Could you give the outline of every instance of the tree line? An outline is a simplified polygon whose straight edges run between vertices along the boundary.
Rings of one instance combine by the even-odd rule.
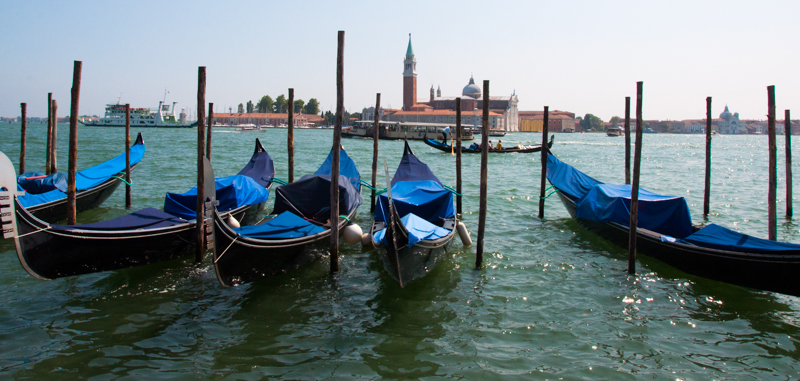
[[[288,113],[289,107],[287,98],[282,94],[274,99],[268,95],[263,96],[256,104],[249,100],[246,104],[239,103],[237,113]],[[316,114],[320,113],[318,99],[312,98],[306,103],[303,99],[294,100],[293,113]]]
[[[579,121],[579,125],[586,131],[607,131],[603,121],[598,117],[592,114],[588,113],[583,117],[579,116],[575,119]],[[622,119],[618,116],[614,116],[610,118],[609,122],[612,128],[620,126],[620,122]],[[635,119],[631,121],[632,129],[635,125]],[[647,127],[648,123],[644,121],[644,127]]]

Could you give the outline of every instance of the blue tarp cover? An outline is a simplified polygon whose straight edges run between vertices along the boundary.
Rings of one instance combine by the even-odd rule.
[[[269,195],[269,190],[260,185],[251,177],[239,175],[234,176],[215,178],[216,198],[219,203],[217,209],[222,212],[231,210],[246,205],[258,204],[267,200]],[[164,206],[164,211],[173,215],[189,220],[194,220],[196,217],[197,187],[195,187],[183,194],[171,193],[166,194]]]
[[[681,197],[673,197],[660,195],[641,188],[639,194],[638,227],[650,230],[675,237],[685,237],[693,233],[690,214],[685,199]],[[599,184],[590,189],[588,193],[577,202],[577,216],[584,219],[602,222],[613,221],[628,226],[630,221],[631,185],[619,185]]]
[[[442,185],[439,179],[435,176],[427,165],[421,161],[407,149],[404,153],[400,163],[391,182],[392,186],[393,185],[399,182],[428,180]]]
[[[340,161],[339,176],[345,176],[351,182],[354,188],[360,190],[360,175],[355,164],[343,148],[340,151]],[[333,156],[331,151],[319,169],[313,175],[332,175]]]
[[[260,225],[248,226],[232,229],[242,236],[251,238],[270,239],[283,239],[305,237],[324,232],[327,230],[316,225],[288,211],[280,214],[274,218]]]
[[[630,222],[631,185],[610,185],[604,184],[588,176],[571,166],[560,161],[552,155],[548,155],[547,178],[554,186],[567,195],[576,200],[578,217],[592,221],[605,222],[613,221],[628,227]],[[638,227],[679,238],[685,237],[693,233],[688,205],[683,197],[664,196],[639,188],[639,208]]]
[[[762,253],[770,253],[775,254],[792,252],[797,253],[800,249],[800,245],[757,238],[740,233],[731,230],[715,224],[710,224],[699,230],[693,234],[683,239],[678,240],[678,242],[692,244],[703,247],[715,249],[739,252]]]
[[[437,226],[411,213],[410,213],[401,218],[401,222],[408,232],[409,234],[408,246],[411,247],[418,242],[424,240],[435,240],[446,236],[451,232],[446,229]],[[374,239],[376,242],[380,242],[384,245],[390,245],[385,236],[386,229],[382,229],[374,234]]]
[[[67,192],[67,175],[64,173],[55,173],[43,178],[31,179],[33,177],[45,176],[45,174],[38,172],[26,172],[18,177],[18,184],[26,193],[35,194],[45,193],[57,189],[63,192]]]
[[[452,200],[452,193],[444,188],[439,182],[427,180],[407,181],[395,183],[391,186],[394,206],[400,216],[412,213],[428,221],[437,222],[447,218],[455,217],[455,211]],[[386,222],[389,212],[388,193],[380,194],[375,212],[375,220]]]
[[[24,196],[18,197],[18,199],[21,205],[26,208],[30,207],[61,199],[66,198],[67,194],[66,193],[56,189],[51,191],[39,194],[32,194],[26,193]],[[18,184],[18,190],[22,191],[23,190]]]
[[[146,208],[127,215],[105,221],[90,224],[74,225],[52,225],[52,229],[58,231],[72,230],[76,229],[102,231],[129,230],[137,230],[163,228],[187,223],[187,221],[154,208]]]
[[[274,162],[266,151],[261,151],[254,154],[248,163],[238,174],[239,175],[247,176],[252,178],[263,187],[267,187],[271,181],[274,174]]]

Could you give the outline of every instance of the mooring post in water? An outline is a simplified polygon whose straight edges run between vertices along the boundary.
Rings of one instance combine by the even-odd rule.
[[[706,112],[707,116],[706,121],[706,130],[705,175],[704,202],[703,216],[707,216],[710,212],[710,206],[711,168],[711,153],[712,131],[712,115],[711,111],[712,101],[712,97],[706,97]]]
[[[21,103],[21,136],[20,159],[20,175],[25,173],[26,134],[27,122],[27,116],[26,103]]]
[[[341,132],[342,128],[344,108],[343,103],[343,65],[344,43],[344,31],[338,31],[337,66],[337,76],[336,80],[337,88],[337,101],[332,152],[332,167],[331,180],[330,201],[331,205],[330,228],[331,237],[330,246],[330,269],[331,273],[336,273],[339,269],[339,261],[338,257],[339,243],[339,231],[338,227],[339,213],[339,194],[338,179],[340,167]]]
[[[213,103],[209,103],[208,110],[208,122],[206,138],[206,157],[210,162],[211,158],[212,139],[213,119],[214,114],[213,107]]]
[[[777,240],[776,194],[777,182],[776,135],[776,120],[775,91],[774,86],[767,86],[768,96],[768,148],[769,152],[768,201],[768,239],[773,241]]]
[[[547,138],[549,131],[549,106],[544,106],[542,133],[542,145],[540,158],[541,162],[540,191],[538,215],[539,220],[544,218],[545,194],[546,179],[547,157],[549,150],[547,147]]]
[[[294,178],[294,125],[293,121],[294,107],[294,89],[289,87],[288,93],[287,138],[288,164],[288,182],[293,184]]]
[[[625,167],[625,184],[631,184],[630,172],[631,168],[630,157],[630,142],[631,144],[630,135],[630,97],[625,97],[625,120],[624,124],[625,142],[625,159],[624,163]]]
[[[69,226],[77,224],[76,217],[76,179],[77,157],[78,129],[79,100],[81,79],[82,61],[74,61],[73,83],[71,91],[70,125],[69,142],[68,167],[67,216]],[[55,154],[52,161],[55,167]],[[53,114],[55,120],[55,111]]]
[[[49,149],[50,161],[49,174],[56,173],[57,171],[57,127],[58,123],[57,112],[58,107],[57,102],[54,98],[51,102],[51,115],[52,113],[51,129]]]
[[[481,268],[482,264],[484,242],[485,224],[487,207],[488,169],[488,145],[489,123],[489,80],[483,80],[483,109],[481,151],[480,178],[479,222],[478,227],[476,258],[475,268]]]
[[[461,170],[462,166],[462,136],[461,113],[461,98],[457,96],[456,101],[456,177],[456,192],[458,193],[456,196],[457,213],[459,220],[462,216],[462,174]],[[453,144],[452,139],[451,140],[451,144]]]
[[[51,152],[51,148],[53,128],[52,105],[52,93],[48,93],[47,108],[47,123],[46,146],[46,153],[45,172],[47,175],[51,174]]]
[[[381,94],[377,93],[374,119],[373,124],[373,152],[371,186],[372,186],[371,197],[370,214],[374,213],[375,205],[376,191],[375,191],[377,179],[378,152],[379,148],[379,134],[380,112],[380,102]]]
[[[205,109],[206,67],[200,66],[198,72],[197,113],[197,189],[195,238],[196,242],[195,259],[196,264],[202,262],[206,250],[205,243],[205,204],[206,196],[204,191],[205,177],[204,159],[205,153]]]
[[[791,153],[791,127],[790,110],[785,110],[785,146],[786,168],[786,217],[791,218],[793,214],[792,205],[792,179],[791,160],[792,162]]]
[[[125,176],[126,180],[126,195],[125,193],[126,207],[127,209],[131,208],[131,191],[130,180],[131,182],[130,173],[130,128],[131,130],[130,121],[130,105],[126,103],[125,108],[125,143],[126,165],[126,172]]]
[[[637,84],[636,124],[633,171],[633,175],[631,191],[630,224],[628,274],[635,274],[635,267],[637,240],[638,208],[638,201],[640,174],[640,169],[643,128],[642,108],[643,94],[643,82],[639,81]]]

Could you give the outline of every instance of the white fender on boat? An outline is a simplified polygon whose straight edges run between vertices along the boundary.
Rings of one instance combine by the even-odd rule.
[[[462,222],[458,222],[457,227],[457,231],[459,235],[462,242],[463,246],[471,246],[472,244],[472,240],[468,231],[464,223]]]
[[[240,227],[240,223],[239,222],[233,215],[229,215],[229,216],[226,222],[228,226],[234,228],[238,228]]]
[[[363,232],[361,228],[356,224],[350,223],[343,229],[344,241],[350,244],[355,244],[361,242]]]
[[[361,237],[361,241],[362,247],[372,247],[373,245],[372,236],[368,233],[364,233]]]

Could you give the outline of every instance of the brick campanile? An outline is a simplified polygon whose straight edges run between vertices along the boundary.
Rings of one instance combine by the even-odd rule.
[[[409,41],[407,50],[404,61],[403,84],[403,111],[409,111],[412,106],[416,105],[417,83],[416,62],[411,43],[411,36],[409,33]]]

